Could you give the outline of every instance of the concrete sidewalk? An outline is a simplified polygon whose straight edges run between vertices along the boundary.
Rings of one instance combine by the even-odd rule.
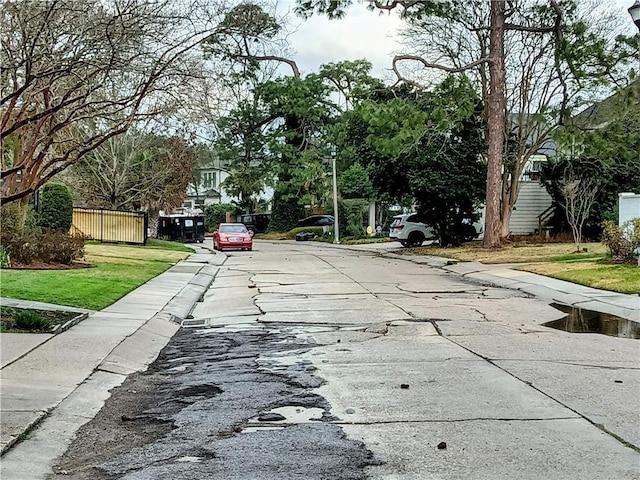
[[[196,246],[197,252],[99,312],[89,312],[88,318],[67,331],[59,334],[2,334],[0,351],[2,359],[0,405],[1,445],[2,455],[19,439],[55,410],[65,432],[78,428],[95,414],[109,395],[107,391],[123,382],[127,375],[144,368],[153,361],[179,327],[179,321],[188,316],[196,303],[208,288],[218,271],[216,264],[223,261],[222,257],[213,255],[209,250]],[[2,305],[21,306],[29,308],[86,312],[81,309],[8,299],[2,299]],[[48,445],[43,443],[36,448],[64,450],[66,446],[49,439]],[[58,408],[65,399],[64,409]]]

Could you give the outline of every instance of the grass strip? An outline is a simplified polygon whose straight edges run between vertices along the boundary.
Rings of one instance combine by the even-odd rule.
[[[86,249],[85,261],[95,267],[66,270],[1,270],[1,295],[5,297],[49,303],[98,310],[105,308],[139,286],[170,268],[173,264],[187,256],[187,252],[163,249],[159,246],[145,247],[123,245],[87,244]]]
[[[556,262],[527,265],[518,267],[518,269],[559,279],[594,288],[628,294],[640,294],[640,268],[635,265],[629,265],[607,264],[595,262],[570,262],[560,263]]]

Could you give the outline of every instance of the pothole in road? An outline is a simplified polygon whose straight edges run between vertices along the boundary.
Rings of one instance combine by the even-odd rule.
[[[250,427],[268,424],[294,424],[315,422],[322,421],[326,409],[315,407],[291,406],[282,406],[269,411],[249,419],[247,425]]]
[[[542,325],[552,328],[572,333],[596,333],[623,338],[640,339],[640,323],[613,315],[561,304],[556,303],[552,303],[551,306],[567,314],[564,318],[545,323]]]

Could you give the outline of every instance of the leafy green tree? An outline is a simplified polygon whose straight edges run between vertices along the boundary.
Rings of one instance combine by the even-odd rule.
[[[370,200],[375,197],[375,189],[369,177],[368,171],[358,163],[353,163],[346,171],[342,172],[338,180],[338,188],[343,199],[361,199]]]
[[[38,225],[45,228],[66,233],[71,229],[73,213],[73,199],[70,190],[65,184],[56,182],[49,182],[42,188],[40,200],[40,206],[37,218]]]
[[[640,192],[640,80],[636,80],[633,84],[601,102],[596,103],[576,116],[565,126],[557,130],[554,136],[558,153],[543,169],[541,180],[554,200],[557,210],[553,224],[560,230],[566,228],[566,213],[563,206],[561,186],[565,178],[565,172],[570,171],[581,177],[598,179],[598,190],[593,204],[585,221],[582,233],[589,238],[597,238],[601,235],[603,221],[617,221],[618,194],[622,192]]]
[[[271,169],[273,156],[268,148],[268,124],[273,120],[261,106],[258,97],[251,100],[243,101],[227,116],[222,118],[217,124],[219,136],[214,145],[214,149],[219,159],[228,166],[229,175],[224,182],[224,186],[230,196],[237,197],[240,209],[248,213],[252,210],[258,196],[273,180]]]
[[[205,223],[205,227],[208,232],[214,231],[220,223],[224,223],[226,220],[226,214],[230,213],[234,216],[240,213],[237,206],[230,204],[211,204],[206,206],[204,211]]]
[[[450,77],[431,93],[417,93],[405,88],[389,91],[384,98],[363,102],[348,115],[348,137],[352,139],[349,148],[362,162],[366,162],[370,177],[379,197],[401,202],[408,196],[413,198],[421,214],[436,231],[442,244],[459,243],[464,237],[463,222],[472,217],[483,196],[487,167],[481,155],[485,146],[483,138],[482,104],[465,78]]]
[[[410,26],[414,53],[394,56],[392,68],[399,81],[415,88],[425,88],[422,78],[404,73],[401,64],[413,61],[424,68],[449,73],[468,72],[476,78],[483,99],[487,133],[487,170],[485,247],[499,246],[502,237],[508,234],[509,219],[518,194],[518,180],[526,161],[548,137],[556,125],[561,125],[570,116],[572,103],[579,101],[585,91],[596,92],[609,82],[619,81],[633,65],[637,65],[638,37],[615,36],[616,21],[607,9],[593,14],[590,3],[583,9],[577,0],[534,0],[526,2],[508,2],[504,0],[473,0],[462,2],[451,0],[378,0],[369,3],[369,8],[389,11],[398,8]],[[298,0],[297,12],[307,18],[315,13],[334,18],[342,17],[351,0]],[[517,131],[517,155],[507,155],[505,132]]]
[[[321,168],[321,162],[328,157],[328,151],[322,139],[334,108],[327,100],[328,90],[320,78],[314,75],[309,75],[303,79],[295,77],[278,79],[261,85],[261,92],[270,115],[278,120],[273,130],[269,148],[278,158],[272,170],[277,180],[275,184],[270,229],[277,231],[289,231],[302,216],[304,204],[323,198],[327,189],[326,169]]]

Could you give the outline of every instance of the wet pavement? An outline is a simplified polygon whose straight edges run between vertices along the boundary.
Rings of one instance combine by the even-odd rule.
[[[571,333],[598,333],[611,336],[623,338],[640,339],[640,323],[617,316],[586,309],[553,303],[552,306],[568,314],[564,318],[543,324],[546,326]]]
[[[80,430],[73,444],[61,458],[40,459],[38,472],[58,472],[52,478],[211,478],[532,479],[640,479],[640,360],[637,340],[592,333],[568,333],[545,325],[565,319],[567,314],[549,305],[555,298],[571,305],[598,304],[606,314],[615,309],[627,320],[640,311],[638,299],[578,287],[540,280],[538,276],[494,266],[452,265],[442,258],[399,259],[392,253],[314,244],[257,242],[253,251],[214,255],[218,270],[211,286],[198,299],[190,293],[193,311],[172,306],[172,319],[185,318],[181,328],[148,371],[130,375],[121,387],[113,386],[103,409]],[[3,457],[2,479],[46,478],[20,468],[26,457],[37,463],[42,449],[67,418],[55,415],[65,400],[33,434]],[[119,371],[123,363],[114,361],[109,371]]]

